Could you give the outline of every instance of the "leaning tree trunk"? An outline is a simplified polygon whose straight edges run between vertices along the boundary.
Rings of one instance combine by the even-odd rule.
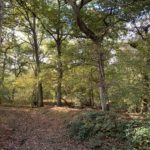
[[[58,76],[57,83],[57,87],[56,91],[57,89],[56,93],[57,105],[60,106],[62,105],[62,100],[61,102],[62,98],[62,85],[63,71],[62,67],[61,52],[61,41],[59,40],[56,42],[57,46],[57,57],[58,55],[57,60],[57,68]]]
[[[36,27],[36,18],[34,15],[33,22],[33,30],[32,28],[33,35],[33,39],[34,51],[36,64],[35,75],[37,82],[36,98],[38,107],[42,107],[43,105],[43,92],[42,83],[40,79],[40,65],[39,52],[39,48],[37,40]]]

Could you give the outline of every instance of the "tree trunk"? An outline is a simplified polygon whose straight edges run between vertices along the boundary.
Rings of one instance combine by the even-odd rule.
[[[0,0],[0,52],[2,49],[2,26],[3,22],[2,24],[3,18],[3,0]]]
[[[107,87],[105,79],[104,63],[104,55],[101,51],[99,54],[98,62],[99,76],[99,83],[100,81],[99,86],[100,98],[101,102],[101,106],[103,111],[107,111],[109,110],[109,106],[108,101],[109,103],[108,98]]]
[[[148,100],[146,99],[142,99],[142,104],[141,113],[148,112]]]
[[[14,87],[12,90],[11,101],[14,102],[15,98],[16,89]]]
[[[40,70],[41,72],[40,68],[40,64],[39,53],[39,48],[37,40],[36,27],[36,18],[34,15],[33,20],[33,26],[32,30],[33,34],[33,42],[35,57],[36,65],[35,69],[36,67],[35,72],[35,76],[37,80],[37,88],[36,93],[37,91],[36,98],[38,107],[42,107],[43,105],[43,92],[42,83],[40,79]]]
[[[38,93],[37,91],[38,96],[37,94],[38,98],[37,99],[38,103],[38,105],[37,103],[38,107],[42,107],[43,105],[43,91],[42,84],[39,80],[37,84],[38,84]]]
[[[91,69],[89,77],[89,88],[88,93],[90,105],[92,108],[94,105],[94,92],[92,79],[93,79],[92,73],[92,69]]]
[[[88,97],[89,101],[90,108],[91,107],[95,106],[94,105],[94,98],[93,89],[91,88],[89,88],[88,95],[89,99]]]
[[[141,113],[148,112],[148,108],[149,102],[148,103],[149,91],[149,78],[147,74],[143,74],[144,88],[144,95],[142,96],[142,100]]]
[[[58,74],[57,85],[57,93],[56,91],[57,96],[56,94],[57,104],[59,106],[63,105],[62,104],[61,99],[62,101],[62,85],[63,71],[62,67],[61,54],[61,41],[59,40],[56,42],[57,46],[57,70]]]
[[[2,74],[1,78],[2,84],[4,82],[5,74],[6,67],[7,53],[7,48],[6,51],[4,53],[4,57],[2,69]]]

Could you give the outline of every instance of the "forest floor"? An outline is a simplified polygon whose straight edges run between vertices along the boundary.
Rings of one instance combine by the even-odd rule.
[[[67,130],[67,126],[74,116],[78,115],[83,112],[88,111],[92,111],[89,109],[78,109],[63,107],[54,107],[46,106],[42,108],[20,107],[8,107],[0,106],[0,150],[90,150],[91,148],[87,146],[88,144],[89,143],[76,141],[69,137]],[[129,114],[124,113],[120,116],[125,117],[125,119],[143,119],[143,116],[138,114]],[[91,110],[94,111],[97,111],[95,110]],[[112,143],[115,144],[117,143]]]
[[[72,119],[72,117],[80,113],[81,111],[82,110],[67,108],[55,107],[33,108],[22,108],[8,107],[4,107],[0,106],[0,150],[87,150],[88,148],[82,143],[80,143],[74,140],[69,138],[67,134],[66,127],[67,123]]]

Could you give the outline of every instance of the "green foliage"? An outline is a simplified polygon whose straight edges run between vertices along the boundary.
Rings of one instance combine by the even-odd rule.
[[[2,86],[0,86],[0,103],[4,103],[9,102],[7,103],[11,102],[10,95],[10,89],[6,87]]]
[[[83,140],[90,137],[97,135],[101,137],[105,136],[109,136],[115,138],[124,138],[124,136],[120,135],[120,133],[124,134],[122,131],[124,127],[124,122],[119,122],[121,121],[117,120],[117,116],[114,114],[99,112],[90,112],[83,114],[76,118],[70,123],[70,127],[69,129],[70,133],[79,139]]]
[[[136,149],[147,150],[150,146],[150,122],[148,121],[141,121],[137,120],[133,121],[123,119],[116,114],[111,112],[112,113],[96,112],[88,112],[76,117],[75,117],[69,125],[69,130],[70,136],[76,138],[74,139],[82,140],[86,140],[88,139],[91,146],[93,147],[102,146],[101,142],[105,142],[103,143],[106,147],[109,146],[106,141],[114,142],[115,141],[123,148],[132,149]],[[106,139],[105,140],[105,141],[102,140]]]
[[[34,100],[32,99],[33,93],[34,89],[35,91],[36,81],[33,75],[31,74],[25,74],[27,75],[23,75],[17,78],[13,83],[13,89],[15,89],[14,94],[14,104],[32,104],[30,103]]]
[[[149,58],[149,44],[148,46],[149,41],[149,37],[148,35],[145,41],[144,41],[140,39],[127,43],[127,44],[123,43],[119,45],[119,49],[116,49],[115,53],[115,57],[117,61],[112,64],[109,67],[108,65],[107,74],[109,82],[113,85],[109,88],[109,96],[112,102],[115,109],[126,110],[130,112],[134,112],[141,109],[141,101],[143,96],[148,98],[149,96],[149,81],[144,79],[144,76],[149,76],[150,74],[149,69],[150,71],[150,66],[148,62]]]
[[[126,130],[126,135],[129,142],[131,148],[133,148],[145,150],[149,150],[150,146],[150,121],[133,121],[128,124],[128,128]]]

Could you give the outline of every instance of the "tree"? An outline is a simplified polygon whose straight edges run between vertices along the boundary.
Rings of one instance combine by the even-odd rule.
[[[150,61],[149,44],[149,35],[148,31],[149,25],[145,25],[147,26],[141,26],[138,28],[137,26],[136,29],[138,34],[141,38],[138,39],[134,41],[130,42],[131,47],[135,48],[136,50],[137,48],[138,54],[139,62],[141,62],[140,67],[137,69],[141,72],[138,73],[141,75],[141,84],[142,82],[141,86],[142,90],[141,93],[141,97],[140,97],[142,105],[141,110],[141,112],[147,112],[149,108],[149,86],[150,88],[149,81],[149,73]],[[144,32],[142,31],[143,29],[144,31]]]
[[[0,50],[1,52],[2,40],[2,33],[3,19],[3,6],[4,8],[3,0],[0,0]]]
[[[104,12],[100,7],[102,7],[103,7],[103,5],[101,6],[100,5],[99,3],[93,4],[90,5],[89,2],[91,2],[91,0],[84,0],[80,1],[72,0],[68,0],[65,2],[67,2],[72,6],[77,24],[82,32],[89,38],[93,41],[96,47],[97,62],[98,66],[99,74],[99,87],[101,103],[102,110],[105,111],[109,109],[108,103],[108,97],[107,86],[105,76],[105,65],[106,55],[104,51],[103,50],[102,44],[107,35],[111,32],[110,31],[116,22],[117,21],[113,22],[111,18],[109,18],[110,15],[111,17],[115,14],[113,14],[114,8],[110,6],[110,8],[104,6],[104,8]],[[88,18],[89,17],[91,17],[92,21],[97,25],[95,28],[91,27],[90,29],[91,22],[85,22],[87,21],[83,15],[82,17],[83,12],[85,12],[85,14],[89,14]],[[83,7],[87,5],[89,4],[89,7],[87,6],[87,10],[86,8],[84,9]],[[97,15],[99,17],[95,18],[94,15],[96,16]],[[110,21],[108,22],[107,23],[107,18]],[[100,13],[97,12],[99,11]],[[98,10],[97,8],[98,6]]]
[[[40,79],[40,74],[41,70],[40,65],[39,46],[37,28],[38,30],[37,26],[38,22],[37,24],[37,17],[34,11],[32,11],[32,9],[34,10],[36,6],[34,4],[33,6],[31,1],[31,3],[22,1],[23,0],[18,0],[16,1],[18,5],[17,5],[16,9],[18,9],[18,10],[24,18],[24,21],[28,23],[27,28],[29,29],[27,29],[29,33],[29,37],[31,35],[32,38],[30,42],[31,42],[31,45],[33,49],[33,55],[36,63],[35,70],[35,76],[37,81],[36,90],[36,100],[39,107],[43,106],[43,96],[42,83]],[[29,6],[30,3],[31,5],[31,8],[27,7]]]
[[[57,60],[55,70],[56,68],[57,74],[57,80],[56,93],[57,105],[60,106],[61,106],[62,94],[62,83],[64,71],[62,58],[63,52],[63,43],[69,35],[70,30],[69,23],[68,14],[68,10],[63,1],[59,0],[55,0],[57,1],[49,2],[43,2],[44,8],[43,6],[40,12],[39,17],[38,17],[42,25],[46,32],[50,37],[49,38],[53,40],[54,40],[56,48],[57,55],[56,60]]]

